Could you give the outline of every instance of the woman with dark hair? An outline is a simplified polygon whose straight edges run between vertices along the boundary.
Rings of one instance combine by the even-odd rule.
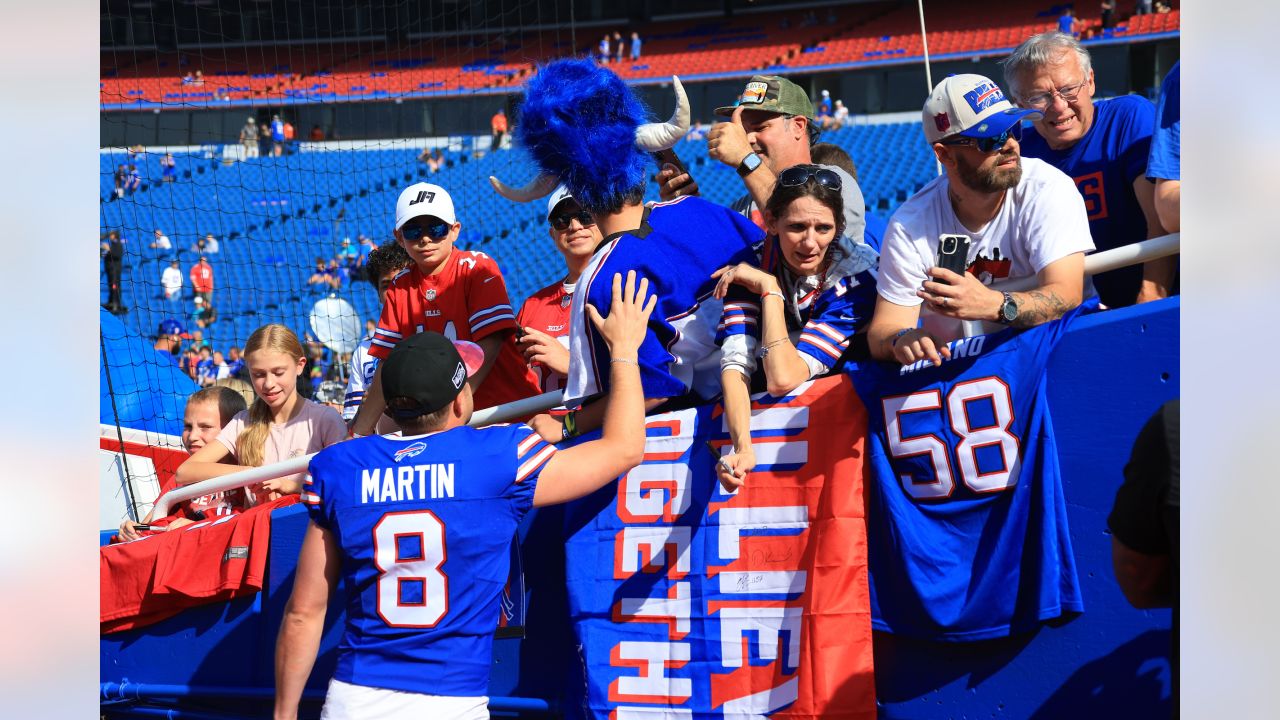
[[[717,338],[722,348],[721,373],[725,411],[734,452],[716,469],[726,489],[740,486],[755,463],[749,431],[751,377],[762,368],[765,388],[773,396],[783,396],[811,378],[831,371],[855,335],[866,330],[876,303],[876,253],[863,243],[842,243],[843,206],[840,175],[816,165],[802,164],[783,171],[765,208],[767,237],[758,267],[745,263],[723,267],[712,276],[719,280],[713,294],[725,302]]]

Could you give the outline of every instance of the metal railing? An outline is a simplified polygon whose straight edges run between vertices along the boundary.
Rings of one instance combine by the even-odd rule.
[[[269,465],[233,473],[171,490],[156,500],[152,517],[165,517],[178,502],[212,493],[230,490],[305,471],[314,453]],[[1087,256],[1084,275],[1088,276],[1180,253],[1180,233],[1176,233]],[[475,412],[468,425],[478,427],[498,423],[544,411],[562,403],[561,391],[554,391]],[[1036,280],[1034,276],[995,283],[992,288],[1011,291],[1023,290],[1035,286]],[[982,322],[965,322],[967,330],[970,325],[981,326]],[[981,328],[976,326],[974,334],[981,334]]]

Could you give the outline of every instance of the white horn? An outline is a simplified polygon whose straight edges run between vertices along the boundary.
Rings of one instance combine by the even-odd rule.
[[[690,125],[690,110],[688,98],[678,76],[672,77],[677,100],[676,108],[670,119],[664,123],[653,122],[642,125],[636,130],[636,144],[642,151],[655,152],[672,148],[688,132]]]
[[[556,188],[558,181],[556,176],[546,173],[541,173],[522,188],[513,188],[505,184],[494,176],[490,176],[489,180],[493,188],[502,196],[515,202],[529,202],[547,196]]]

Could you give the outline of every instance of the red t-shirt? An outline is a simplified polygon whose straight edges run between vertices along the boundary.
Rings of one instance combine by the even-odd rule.
[[[528,297],[519,312],[517,321],[520,326],[532,328],[556,338],[567,348],[568,344],[570,313],[572,301],[572,290],[566,288],[565,283],[556,283],[540,290]],[[537,362],[530,366],[539,381],[543,392],[564,389],[566,376],[549,371]]]
[[[496,333],[505,333],[496,361],[475,395],[475,409],[482,409],[539,394],[537,378],[524,361],[515,343],[515,318],[501,273],[495,261],[483,252],[460,250],[455,247],[439,273],[427,276],[415,266],[397,276],[389,289],[369,351],[374,358],[384,359],[401,339],[425,331],[439,332],[452,339],[476,342]]]
[[[206,263],[198,263],[190,270],[190,276],[194,290],[197,292],[212,292],[213,288],[213,272],[211,266]]]

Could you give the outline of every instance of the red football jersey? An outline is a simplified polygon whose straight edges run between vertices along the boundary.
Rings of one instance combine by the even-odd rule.
[[[529,327],[559,339],[567,350],[568,344],[570,313],[572,301],[572,290],[566,288],[565,283],[556,283],[540,290],[528,297],[519,312],[517,322],[522,327]],[[539,381],[543,392],[564,389],[566,376],[546,369],[539,363],[533,363],[531,367]]]
[[[501,273],[495,261],[483,252],[455,249],[448,258],[441,272],[428,276],[415,266],[397,276],[388,290],[380,319],[371,342],[370,355],[383,360],[401,339],[427,330],[441,333],[452,339],[476,342],[495,333],[516,330],[515,318]],[[504,339],[494,365],[475,395],[475,409],[482,409],[539,394],[537,380],[516,347],[515,335],[512,331]]]

